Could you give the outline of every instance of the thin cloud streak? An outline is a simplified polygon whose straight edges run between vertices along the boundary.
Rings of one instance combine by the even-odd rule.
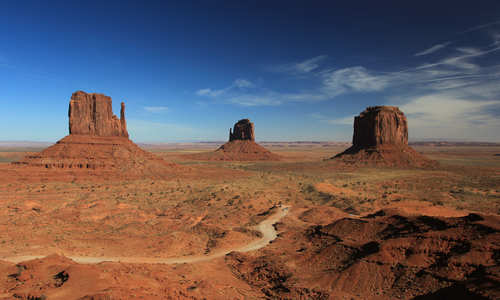
[[[329,57],[326,55],[320,55],[315,57],[310,58],[303,61],[286,64],[268,67],[267,69],[272,72],[280,73],[284,73],[292,75],[303,75],[314,71],[320,68],[320,63],[327,59]]]
[[[475,31],[489,27],[499,24],[500,24],[500,20],[498,20],[493,22],[492,22],[476,26],[469,28],[461,32],[460,33],[460,34],[467,33]]]
[[[196,91],[196,95],[200,96],[217,97],[218,97],[232,91],[237,90],[244,90],[248,88],[252,88],[256,85],[250,81],[246,79],[238,78],[240,79],[235,79],[231,85],[225,88],[221,89],[215,89],[207,88]]]
[[[440,50],[448,46],[451,42],[445,42],[447,43],[437,44],[427,49],[422,51],[415,54],[413,55],[416,56],[422,56],[426,55],[431,54]]]

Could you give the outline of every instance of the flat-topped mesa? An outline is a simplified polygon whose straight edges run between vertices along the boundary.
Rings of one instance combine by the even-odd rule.
[[[111,97],[102,94],[92,93],[86,93],[82,91],[76,91],[71,97],[68,114],[69,118],[69,134],[110,137],[113,136],[129,138],[126,126],[125,113],[125,105],[122,101],[121,106],[120,119],[112,113],[112,102]]]
[[[406,117],[398,107],[390,106],[373,106],[366,109],[354,118],[354,124],[353,145],[349,148],[333,157],[333,159],[339,160],[351,164],[370,164],[390,166],[409,167],[434,167],[437,163],[428,159],[408,146],[408,126]]]
[[[354,125],[353,146],[357,148],[361,148],[376,147],[380,145],[391,145],[404,146],[408,144],[408,129],[407,120],[404,114],[400,111],[398,107],[390,106],[372,106],[374,107],[369,107],[354,119]]]
[[[246,140],[255,141],[254,126],[254,124],[248,119],[241,119],[234,125],[234,129],[229,131],[229,141],[238,140]]]

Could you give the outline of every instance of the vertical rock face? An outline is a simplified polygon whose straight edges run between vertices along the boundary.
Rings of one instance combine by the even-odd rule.
[[[246,140],[255,141],[254,128],[254,124],[248,119],[242,119],[237,122],[234,126],[234,128],[232,132],[230,128],[229,137],[229,141],[238,140]]]
[[[82,135],[101,136],[105,137],[109,136],[128,137],[128,133],[126,128],[125,113],[125,106],[122,102],[121,109],[120,120],[112,113],[112,102],[111,98],[102,94],[88,94],[82,91],[78,91],[72,94],[69,106],[69,130],[70,134]]]
[[[380,145],[395,145],[404,146],[408,144],[408,129],[406,117],[397,107],[389,106],[376,106],[372,107],[369,107],[354,119],[354,128],[353,143],[354,147],[361,148],[376,147]]]

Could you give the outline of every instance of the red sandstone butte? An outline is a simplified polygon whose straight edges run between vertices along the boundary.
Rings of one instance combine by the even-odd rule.
[[[240,119],[234,126],[234,128],[232,132],[230,128],[229,137],[229,141],[240,140],[246,140],[255,141],[254,126],[254,124],[248,119]]]
[[[408,144],[408,129],[407,120],[404,114],[400,111],[398,107],[388,106],[376,106],[374,107],[369,107],[354,119],[354,126],[353,145],[360,148],[375,147],[382,145],[391,145],[404,146]]]
[[[73,93],[70,101],[68,114],[69,118],[69,134],[100,136],[115,136],[128,137],[125,118],[125,105],[122,101],[121,105],[120,120],[112,113],[112,102],[111,97],[102,94],[92,93],[88,94],[82,91],[78,91]]]
[[[215,161],[219,160],[222,161],[255,161],[280,160],[281,156],[273,153],[255,142],[254,124],[248,119],[242,119],[235,124],[233,130],[230,129],[229,136],[229,141],[213,152],[196,154],[185,156],[191,159],[195,159]]]
[[[125,104],[121,103],[120,120],[112,113],[112,102],[111,98],[102,94],[86,93],[82,91],[78,91],[72,94],[69,105],[69,130],[70,134],[39,153],[27,156],[15,164],[36,167],[67,169],[90,169],[117,170],[125,174],[140,174],[162,175],[167,173],[175,164],[166,162],[160,158],[142,149],[130,140],[126,127],[125,112]]]
[[[408,146],[408,125],[406,117],[402,111],[397,107],[391,106],[373,106],[366,109],[358,116],[354,117],[354,124],[353,145],[343,152],[335,156],[334,159],[354,164],[364,164],[366,163],[379,165],[398,166],[412,166],[423,167],[435,165],[435,162],[431,161]]]

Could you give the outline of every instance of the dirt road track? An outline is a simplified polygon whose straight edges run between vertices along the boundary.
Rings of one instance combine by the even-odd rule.
[[[77,263],[88,264],[95,264],[103,262],[143,263],[158,264],[170,264],[193,263],[205,261],[224,256],[232,251],[247,252],[257,250],[266,246],[277,237],[277,233],[273,225],[281,220],[289,212],[289,207],[285,206],[281,206],[276,213],[271,216],[257,225],[255,229],[261,232],[262,236],[260,239],[253,241],[246,245],[230,249],[226,249],[209,255],[185,256],[168,258],[129,257],[112,257],[68,256],[64,255]],[[21,262],[45,257],[45,255],[24,255],[25,256],[2,257],[0,260],[8,261],[13,263],[17,263]]]

